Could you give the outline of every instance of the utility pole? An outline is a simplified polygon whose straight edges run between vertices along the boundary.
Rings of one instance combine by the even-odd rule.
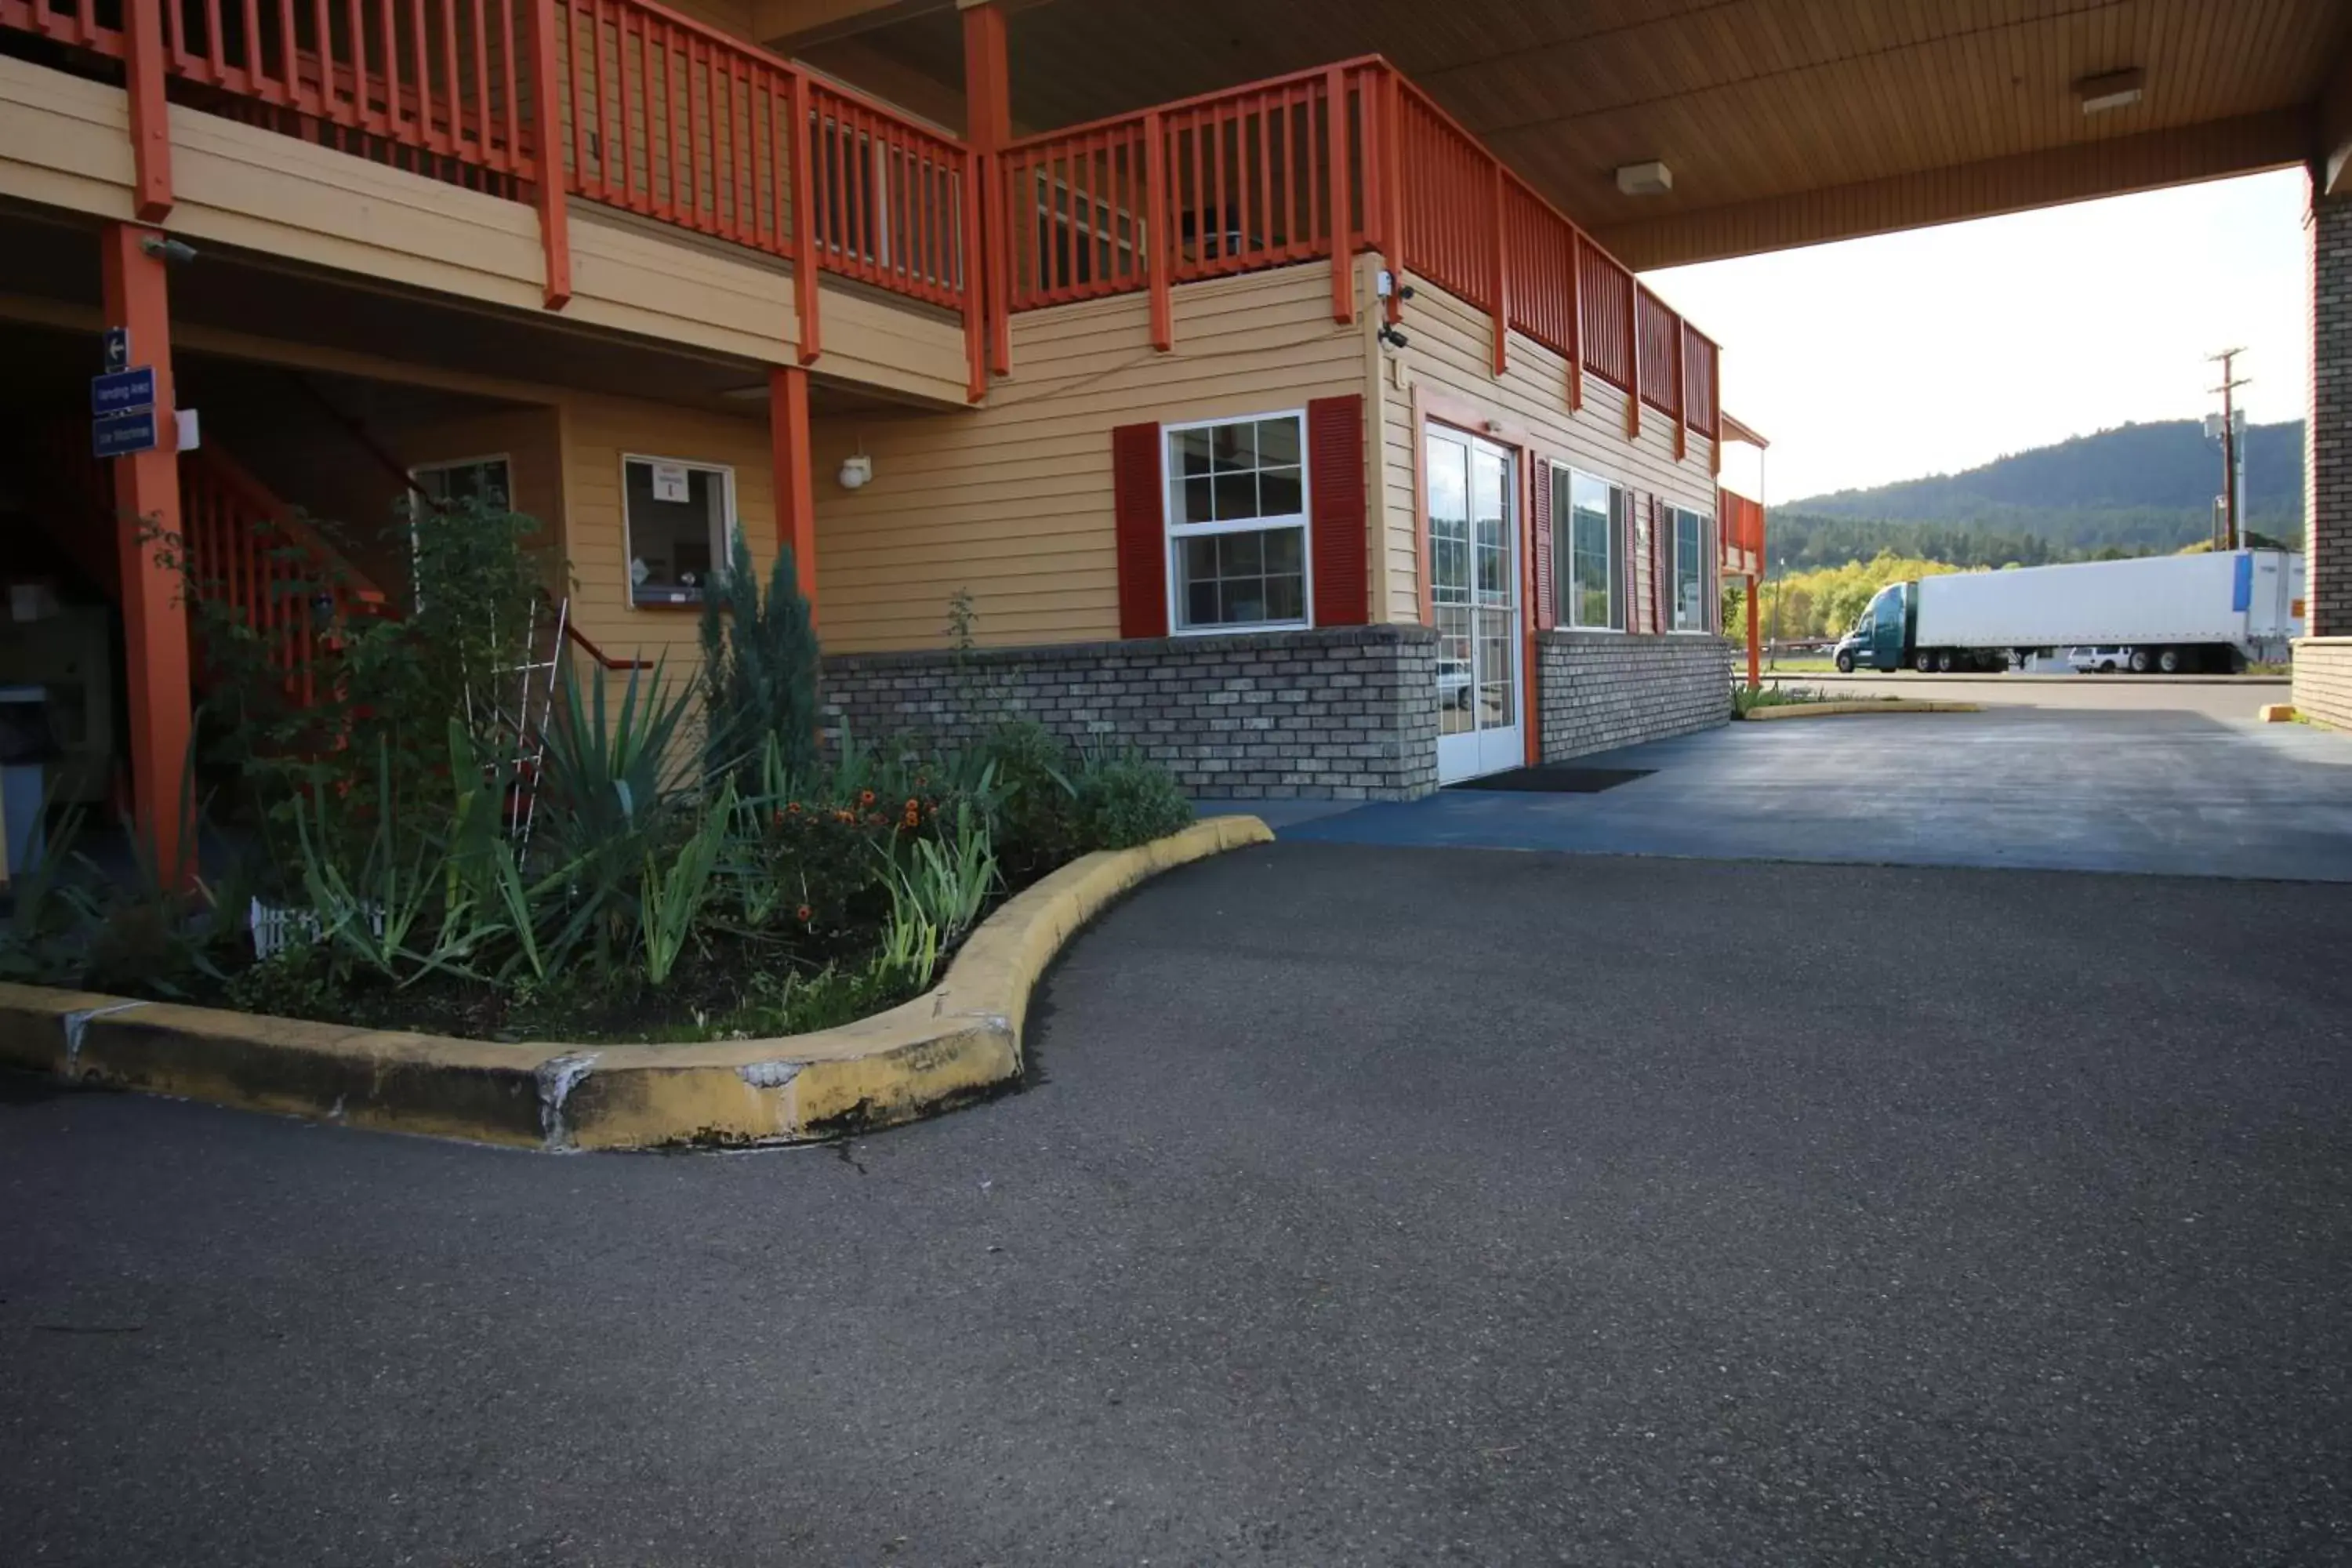
[[[1786,563],[1783,557],[1778,563],[1778,579],[1772,605],[1770,666],[1777,672],[1778,645],[1781,636],[1780,607],[1785,592]],[[1768,564],[1768,576],[1770,570]]]
[[[2241,346],[2209,356],[2209,361],[2221,364],[2221,384],[2210,390],[2220,394],[2222,399],[2220,432],[2223,460],[2223,508],[2225,519],[2221,543],[2223,550],[2236,551],[2242,539],[2237,441],[2233,396],[2235,389],[2250,384],[2250,378],[2236,377],[2233,374],[2235,357],[2246,351]]]

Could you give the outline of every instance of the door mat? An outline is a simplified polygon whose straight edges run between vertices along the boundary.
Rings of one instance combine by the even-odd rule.
[[[1650,774],[1656,770],[1579,767],[1552,765],[1520,768],[1461,782],[1445,787],[1454,789],[1536,793],[1597,794]]]

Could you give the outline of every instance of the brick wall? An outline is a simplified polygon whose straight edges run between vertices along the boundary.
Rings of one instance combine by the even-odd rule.
[[[2312,718],[2338,729],[2352,730],[2352,637],[2297,640],[2294,649],[2292,700],[2298,710]]]
[[[2315,202],[2310,226],[2312,360],[2306,427],[2305,505],[2307,548],[2307,630],[2313,637],[2352,636],[2352,198]]]
[[[1549,762],[1727,723],[1730,708],[1732,643],[1717,636],[1642,635],[1560,630],[1538,633],[1540,755]]]
[[[1136,747],[1168,766],[1190,793],[1255,798],[1403,799],[1435,789],[1435,637],[1422,626],[1374,626],[1015,647],[828,656],[824,662],[828,723],[867,738],[910,733],[961,742],[1006,717],[1032,717],[1076,744],[1108,748]]]

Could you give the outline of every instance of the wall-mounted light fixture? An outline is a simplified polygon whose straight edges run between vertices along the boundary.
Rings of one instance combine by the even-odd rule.
[[[1615,171],[1615,181],[1622,194],[1638,196],[1664,195],[1673,189],[1672,171],[1664,162],[1653,161],[1622,166]]]
[[[844,459],[837,474],[837,479],[842,488],[854,491],[866,486],[873,479],[873,459],[861,451]]]
[[[2139,102],[2144,96],[2145,70],[2140,68],[2131,68],[2081,79],[2073,85],[2083,112],[2086,116],[2127,107]]]

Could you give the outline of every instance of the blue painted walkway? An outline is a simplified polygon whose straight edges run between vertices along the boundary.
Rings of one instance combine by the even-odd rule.
[[[2225,721],[2183,711],[2002,710],[1973,714],[1835,717],[1745,724],[1576,759],[1579,766],[1654,769],[1651,775],[1591,796],[1451,790],[1416,803],[1371,805],[1276,825],[1284,839],[1421,847],[1449,846],[1742,859],[2081,870],[2352,881],[2352,737],[2297,726]]]

